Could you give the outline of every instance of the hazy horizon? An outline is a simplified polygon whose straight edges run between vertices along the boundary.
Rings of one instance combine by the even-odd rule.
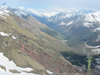
[[[5,2],[9,4],[12,4],[10,5],[15,7],[30,8],[36,9],[40,10],[38,9],[45,10],[49,10],[47,9],[52,10],[64,10],[69,9],[67,10],[71,9],[75,9],[77,10],[81,9],[84,9],[98,11],[100,10],[99,6],[100,8],[100,3],[99,5],[100,1],[100,0],[91,0],[93,1],[89,0],[41,0],[43,1],[39,0],[1,0],[0,5],[1,5]]]

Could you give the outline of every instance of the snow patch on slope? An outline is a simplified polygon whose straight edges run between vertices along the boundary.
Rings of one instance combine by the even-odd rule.
[[[8,16],[9,16],[9,12],[10,13],[8,10],[2,9],[0,7],[0,17],[1,17],[6,19],[5,15]]]
[[[0,32],[1,37],[2,36],[6,36],[6,37],[10,36],[14,39],[17,39],[19,37],[16,37],[11,33],[8,34],[3,32]]]
[[[21,71],[30,71],[34,69],[29,68],[23,68],[17,67],[15,63],[13,61],[9,61],[9,59],[2,54],[4,53],[0,53],[0,65],[4,66],[4,68],[5,66],[7,71],[11,70],[15,70],[23,72]]]
[[[17,15],[17,16],[22,17],[22,15],[27,16],[27,13],[21,10],[17,10],[13,12]]]
[[[70,25],[74,22],[72,21],[68,23],[67,22],[66,26]]]
[[[4,70],[0,68],[0,74],[3,75],[15,75],[15,74],[12,73],[8,70],[16,70],[22,73],[16,73],[16,75],[34,75],[38,75],[40,74],[27,73],[23,72],[25,71],[29,71],[27,72],[34,70],[31,68],[23,68],[16,66],[16,65],[13,61],[9,61],[9,59],[2,54],[4,53],[0,53],[0,65],[5,67],[6,69],[6,71],[4,71]]]
[[[5,36],[9,36],[9,35],[3,32],[0,32],[0,35]]]
[[[47,69],[47,73],[52,74],[54,73],[52,72],[48,70]]]
[[[7,18],[1,15],[0,16],[1,17],[6,19]]]
[[[61,22],[60,25],[65,25],[65,23],[63,22]]]
[[[82,24],[84,25],[84,26],[88,28],[90,27],[90,23],[86,22]]]
[[[90,13],[86,15],[85,19],[86,20],[84,21],[95,22],[95,18],[94,20],[92,13],[91,15]]]
[[[100,35],[99,35],[96,41],[100,41]]]
[[[95,32],[100,31],[100,27],[93,30]]]
[[[16,73],[16,74],[9,72],[7,72],[0,68],[0,75],[39,75],[39,74],[27,73],[21,72],[23,73]]]
[[[18,39],[14,36],[12,36],[13,39]]]

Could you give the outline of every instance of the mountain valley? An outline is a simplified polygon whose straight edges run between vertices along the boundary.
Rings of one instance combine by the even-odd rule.
[[[81,61],[82,61],[81,58],[85,59],[84,60],[83,62],[87,64],[86,58],[89,56],[93,57],[93,63],[91,64],[95,64],[95,67],[99,69],[99,63],[95,61],[98,60],[99,62],[100,46],[100,36],[99,38],[100,34],[99,35],[100,31],[100,11],[96,11],[81,9],[83,10],[75,10],[60,12],[57,14],[50,17],[46,17],[42,16],[44,17],[37,15],[36,16],[34,12],[32,15],[33,16],[39,20],[41,22],[45,24],[54,30],[60,33],[66,37],[63,40],[63,42],[67,44],[71,49],[71,52],[68,56],[68,52],[62,52],[65,58],[75,65],[76,65],[75,63],[81,62],[80,64],[76,64],[78,65],[82,64],[83,65]],[[74,52],[75,54],[72,53]],[[77,56],[76,58],[74,57]],[[85,54],[85,58],[84,56]],[[79,61],[76,61],[77,60]]]
[[[69,61],[65,60],[61,53],[59,52],[70,51],[70,47],[66,45],[66,44],[59,40],[58,39],[64,38],[64,36],[57,32],[51,29],[47,26],[41,23],[29,14],[23,11],[23,10],[11,8],[6,6],[1,6],[0,11],[0,57],[2,57],[0,61],[0,74],[5,75],[7,74],[12,75],[16,75],[14,74],[21,75],[52,75],[64,75],[68,74],[69,75],[78,74],[82,75],[86,73],[80,70],[82,69],[72,65]],[[43,30],[47,29],[47,31],[46,32]],[[56,38],[60,36],[62,38]],[[50,31],[47,33],[48,29]],[[3,63],[4,62],[6,63]]]
[[[86,9],[76,10],[70,10],[58,12],[46,13],[40,13],[42,12],[35,13],[30,10],[23,10],[19,8],[15,8],[8,6],[4,5],[0,7],[0,58],[0,74],[3,75],[9,74],[10,75],[87,75],[88,62],[87,62],[89,57],[91,57],[92,62],[91,63],[91,75],[99,75],[100,73],[100,23],[100,11],[84,10]]]

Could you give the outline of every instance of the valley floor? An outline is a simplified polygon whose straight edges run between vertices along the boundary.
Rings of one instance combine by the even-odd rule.
[[[73,65],[81,66],[81,68],[86,70],[87,68],[87,63],[88,65],[87,61],[87,57],[92,57],[92,68],[93,70],[94,68],[93,73],[97,73],[95,74],[100,75],[100,54],[99,56],[100,52],[100,46],[90,46],[86,44],[83,43],[79,44],[74,44],[72,43],[71,45],[71,42],[69,46],[73,49],[71,49],[71,52],[62,52],[62,54],[65,58],[66,59],[70,61]]]

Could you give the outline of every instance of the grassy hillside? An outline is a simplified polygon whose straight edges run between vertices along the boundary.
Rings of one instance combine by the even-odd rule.
[[[11,16],[4,16],[8,18],[5,18],[7,19],[0,17],[0,32],[1,32],[7,35],[7,36],[0,34],[0,52],[3,52],[4,55],[10,59],[8,60],[13,60],[16,64],[17,66],[24,67],[30,67],[34,69],[35,70],[31,72],[43,74],[48,72],[45,70],[49,70],[54,72],[55,73],[64,73],[68,72],[75,73],[78,71],[80,73],[79,69],[76,68],[71,65],[68,61],[64,59],[60,53],[60,52],[65,51],[67,51],[71,49],[65,44],[57,39],[49,35],[44,32],[43,32],[39,29],[48,28],[46,25],[42,24],[38,21],[32,17],[28,17],[28,19],[26,20],[19,17],[15,15],[11,14],[9,15]],[[68,70],[69,65],[70,67]]]
[[[65,38],[65,36],[60,34],[60,33],[57,32],[49,28],[44,28],[46,29],[41,29],[41,30],[51,36],[56,38],[60,40],[64,40]]]

